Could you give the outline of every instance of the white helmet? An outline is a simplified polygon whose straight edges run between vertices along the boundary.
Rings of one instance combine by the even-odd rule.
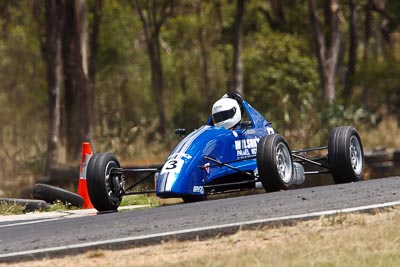
[[[215,126],[223,127],[226,129],[230,129],[235,126],[240,122],[241,118],[241,111],[238,103],[236,100],[229,98],[224,97],[215,102],[212,108],[212,115],[213,121]]]

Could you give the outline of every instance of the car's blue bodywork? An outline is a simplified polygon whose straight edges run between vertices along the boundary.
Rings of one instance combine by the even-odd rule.
[[[229,93],[223,96],[235,99],[238,103],[243,119],[232,130],[214,126],[211,116],[205,125],[186,136],[172,151],[170,155],[162,165],[142,168],[137,167],[129,168],[121,168],[117,159],[112,153],[96,153],[90,159],[87,168],[88,191],[93,204],[99,212],[116,210],[122,201],[122,197],[128,195],[154,193],[161,198],[181,198],[185,202],[199,201],[205,199],[207,195],[211,194],[261,188],[268,192],[273,192],[289,189],[293,186],[299,186],[303,184],[306,175],[313,175],[331,173],[335,183],[355,182],[362,179],[364,164],[363,150],[360,136],[353,126],[342,126],[333,128],[329,136],[328,146],[299,149],[291,152],[283,135],[276,134],[270,123],[259,113],[236,93]],[[144,181],[155,177],[155,189],[147,190],[146,186],[139,187]],[[140,178],[128,187],[126,182],[128,178]],[[184,129],[178,129],[174,132],[182,136]],[[139,177],[135,175],[145,175]]]
[[[274,133],[274,130],[269,122],[250,105],[245,101],[240,98],[239,102],[246,121],[244,122],[235,129],[227,130],[221,127],[214,127],[211,117],[205,125],[189,134],[175,147],[166,161],[156,179],[156,195],[162,198],[192,196],[202,196],[207,194],[207,188],[211,189],[212,185],[231,184],[240,185],[242,180],[249,179],[257,180],[257,165],[256,161],[257,145],[261,137]],[[230,176],[233,179],[225,179]],[[252,183],[253,188],[256,183]],[[247,172],[252,175],[246,175]]]

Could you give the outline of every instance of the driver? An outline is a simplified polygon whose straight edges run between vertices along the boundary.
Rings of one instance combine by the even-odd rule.
[[[223,127],[226,129],[232,129],[239,125],[242,118],[240,106],[236,100],[224,96],[224,97],[215,102],[212,108],[212,117],[214,125],[219,127]]]

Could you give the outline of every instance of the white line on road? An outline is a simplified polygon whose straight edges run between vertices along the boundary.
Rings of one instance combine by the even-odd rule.
[[[43,254],[55,252],[60,252],[72,249],[86,248],[122,243],[126,243],[139,240],[143,240],[155,238],[160,238],[170,236],[174,236],[191,233],[221,229],[237,228],[237,227],[271,223],[282,221],[282,222],[292,220],[303,220],[315,217],[337,214],[338,213],[346,213],[364,211],[373,210],[393,206],[400,205],[400,201],[396,201],[394,202],[390,202],[379,204],[371,205],[349,208],[315,212],[304,214],[295,215],[261,219],[218,225],[193,228],[146,235],[128,237],[112,239],[76,244],[54,247],[39,249],[8,253],[4,254],[0,254],[0,259],[4,259],[9,258],[25,256],[33,256],[36,254]]]
[[[51,221],[63,219],[68,218],[74,218],[86,216],[93,216],[97,214],[97,209],[81,209],[79,210],[58,211],[54,212],[40,212],[17,215],[12,215],[0,216],[0,228],[15,226],[32,224]],[[120,207],[117,209],[120,211],[124,210],[139,209],[148,207],[148,205],[133,205]]]

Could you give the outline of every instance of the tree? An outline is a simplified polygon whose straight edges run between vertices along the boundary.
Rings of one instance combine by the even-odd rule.
[[[10,19],[10,6],[15,2],[9,1],[1,1],[0,4],[0,39],[7,39],[8,33],[8,27]],[[3,147],[4,141],[3,134],[3,130],[5,123],[2,118],[1,120],[0,118],[0,147]]]
[[[282,1],[280,0],[268,0],[268,1],[271,11],[262,6],[259,7],[259,10],[263,13],[267,20],[271,28],[271,29],[275,30],[284,29],[287,23],[285,13],[282,5]]]
[[[243,23],[244,4],[244,0],[237,0],[236,12],[235,19],[234,28],[233,51],[233,91],[235,91],[244,96],[243,79],[243,70],[242,47]]]
[[[63,17],[63,9],[64,1],[60,0],[51,0],[46,1],[45,12],[45,39],[42,45],[47,69],[48,104],[48,147],[45,171],[47,175],[51,168],[55,166],[58,162],[58,157],[60,138],[60,132],[61,110],[60,104],[61,100],[62,74],[62,29],[64,20]]]
[[[98,44],[99,40],[100,28],[102,17],[103,0],[95,0],[95,2],[93,6],[93,17],[94,15],[91,34],[90,39],[90,46],[89,69],[89,74],[90,86],[92,87],[91,92],[93,92],[93,87],[94,87],[97,62]]]
[[[197,0],[195,5],[196,13],[199,25],[198,30],[198,40],[200,44],[201,57],[202,71],[202,77],[204,81],[202,93],[204,101],[203,106],[203,111],[208,111],[210,108],[212,99],[211,96],[210,78],[209,69],[208,51],[206,41],[206,31],[204,25],[203,26],[201,0]]]
[[[99,47],[99,43],[100,27],[102,19],[103,0],[95,0],[92,11],[93,15],[93,20],[92,24],[89,44],[90,48],[89,65],[88,73],[89,77],[89,98],[88,102],[90,102],[91,106],[88,111],[94,114],[88,118],[92,121],[89,123],[93,126],[94,117],[96,113],[94,109],[95,109],[95,105],[93,105],[95,96],[94,97],[95,81],[97,69],[97,58]],[[92,130],[90,128],[90,133]],[[93,141],[92,144],[93,147]]]
[[[13,1],[0,1],[0,18],[2,23],[0,25],[1,25],[0,30],[0,37],[2,38],[6,38],[8,34],[8,26],[10,19],[11,14],[10,13],[10,6],[14,4]]]
[[[348,64],[344,92],[344,98],[347,102],[351,96],[352,88],[354,84],[354,80],[355,72],[358,60],[357,55],[358,46],[357,25],[357,20],[358,16],[357,7],[357,0],[349,0],[350,17],[349,20],[349,47]]]
[[[143,27],[144,37],[146,43],[148,56],[149,58],[151,70],[151,85],[153,98],[159,114],[159,133],[162,135],[166,134],[167,130],[167,119],[165,103],[164,84],[164,77],[162,61],[160,38],[161,28],[164,24],[169,16],[171,16],[174,0],[165,0],[159,1],[155,0],[147,1],[131,0],[131,4],[138,13]]]
[[[331,105],[335,99],[335,79],[340,49],[341,41],[339,26],[339,4],[338,0],[333,0],[325,1],[324,14],[325,12],[325,29],[323,29],[318,13],[317,0],[309,0],[309,4],[311,23],[313,28],[319,69],[321,86],[322,86],[322,97],[325,102]]]
[[[223,10],[223,8],[222,1],[214,1],[215,8],[219,26],[220,30],[221,30],[219,43],[222,44],[223,48],[222,51],[224,55],[223,60],[224,71],[225,89],[228,92],[232,90],[232,79],[229,73],[231,73],[231,69],[230,69],[233,64],[231,64],[230,57],[230,53],[228,53],[228,48],[226,47],[230,45],[230,40],[229,27],[226,26],[227,22],[224,19],[224,14],[225,10]]]
[[[359,79],[358,83],[362,84],[363,92],[362,96],[363,104],[375,110],[377,109],[376,104],[378,104],[377,97],[377,93],[383,90],[388,92],[390,87],[387,83],[381,80],[391,75],[387,73],[397,70],[390,65],[396,65],[397,50],[395,43],[396,39],[391,36],[396,36],[395,32],[398,31],[400,16],[399,18],[400,5],[398,1],[368,0],[364,6],[365,13],[363,45],[363,53],[362,64],[358,75],[364,79]],[[389,98],[385,102],[385,109],[392,104],[387,103],[392,101],[397,98],[400,98],[394,95],[400,95],[400,93],[391,93]],[[382,89],[378,90],[381,85],[384,85]],[[381,94],[380,98],[386,98]],[[374,79],[367,79],[372,76]],[[382,73],[380,72],[386,70]]]
[[[384,41],[384,45],[388,45],[389,49],[392,44],[391,35],[396,29],[399,25],[399,20],[396,14],[400,8],[400,6],[397,1],[391,1],[393,2],[382,0],[369,0],[369,4],[373,11],[374,11],[381,15],[380,31],[382,35]]]
[[[64,75],[65,97],[66,121],[66,138],[67,158],[70,160],[76,159],[80,153],[80,149],[82,141],[90,141],[91,137],[92,93],[90,92],[87,56],[88,30],[87,8],[86,1],[82,0],[76,1],[65,1],[65,22],[63,30],[63,61]]]

